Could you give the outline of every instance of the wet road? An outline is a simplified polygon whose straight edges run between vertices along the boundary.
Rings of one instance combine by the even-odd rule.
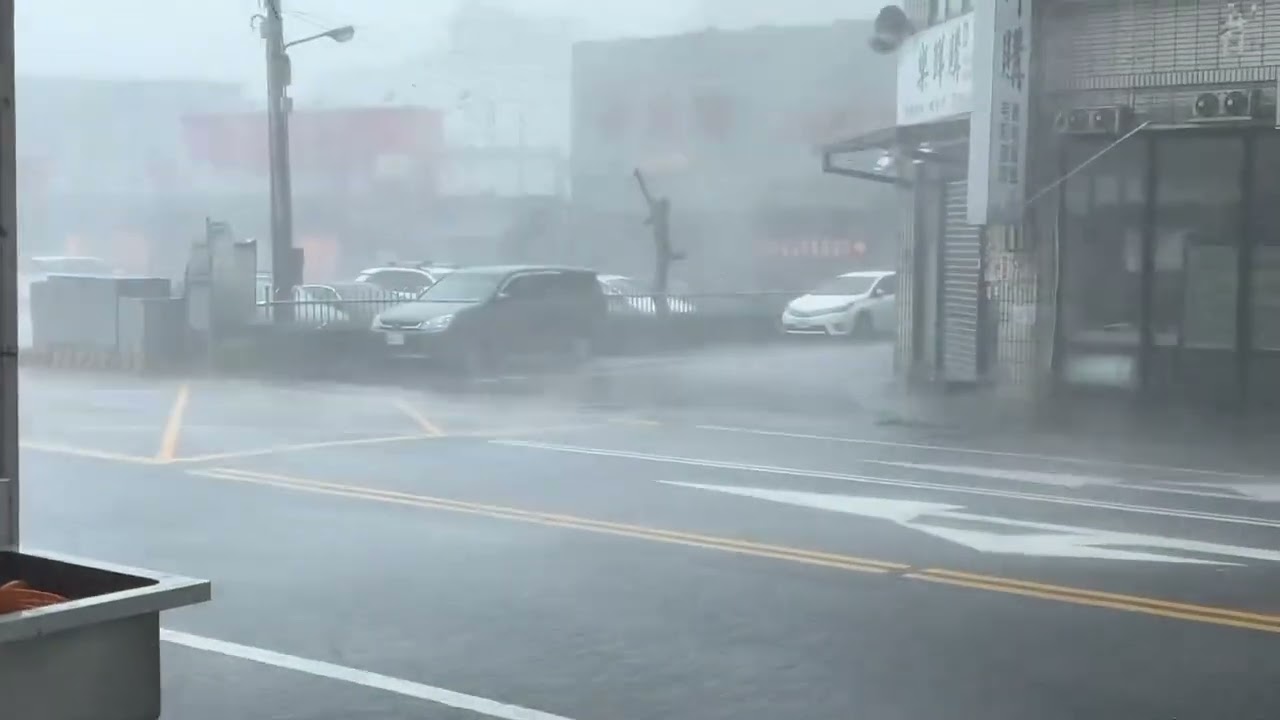
[[[410,390],[27,373],[24,379],[24,535],[28,545],[214,580],[214,602],[166,615],[165,718],[753,718],[1123,718],[1270,717],[1280,706],[1280,483],[1259,460],[1206,452],[1202,462],[1131,444],[1123,454],[1026,440],[985,443],[856,419],[841,421],[713,408],[585,407],[555,395],[443,394]]]

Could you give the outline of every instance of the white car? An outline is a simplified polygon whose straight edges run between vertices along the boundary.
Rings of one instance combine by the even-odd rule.
[[[456,268],[452,266],[422,263],[418,264],[393,264],[386,266],[366,269],[360,272],[354,281],[360,283],[368,283],[397,294],[408,300],[415,298],[438,281],[445,275],[453,272]]]
[[[790,334],[811,334],[866,337],[893,329],[896,322],[896,301],[897,277],[894,271],[858,271],[844,274],[825,282],[814,290],[791,301],[784,310],[781,320],[783,330]]]

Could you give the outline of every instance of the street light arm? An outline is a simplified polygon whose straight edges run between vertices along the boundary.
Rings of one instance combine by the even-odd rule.
[[[319,39],[328,38],[340,43],[346,42],[354,38],[355,30],[353,26],[348,25],[331,29],[326,31],[287,42],[282,47],[286,50],[292,47]]]

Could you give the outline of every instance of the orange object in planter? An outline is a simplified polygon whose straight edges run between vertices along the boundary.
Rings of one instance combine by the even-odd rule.
[[[25,581],[17,580],[0,586],[0,614],[23,611],[64,602],[68,599],[56,594],[31,589]]]

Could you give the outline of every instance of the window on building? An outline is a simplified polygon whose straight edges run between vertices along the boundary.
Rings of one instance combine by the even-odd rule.
[[[1065,185],[1065,233],[1060,246],[1062,267],[1061,336],[1065,344],[1063,372],[1069,383],[1137,388],[1137,356],[1140,343],[1141,245],[1146,193],[1145,182],[1147,145],[1138,137],[1113,148],[1072,176]],[[1064,172],[1076,169],[1103,149],[1105,143],[1077,141],[1069,145]]]
[[[1155,269],[1152,302],[1152,329],[1158,346],[1180,345],[1200,349],[1231,349],[1235,348],[1237,277],[1236,255],[1241,227],[1241,177],[1245,143],[1240,136],[1188,137],[1169,135],[1158,138],[1156,143],[1155,234]]]
[[[1251,189],[1249,240],[1252,244],[1252,256],[1250,266],[1251,347],[1253,351],[1249,360],[1249,399],[1255,406],[1280,406],[1280,206],[1274,200],[1280,193],[1280,135],[1271,133],[1257,135],[1253,149],[1253,174]]]
[[[1096,338],[1108,345],[1137,345],[1140,258],[1144,201],[1145,147],[1140,139],[1113,148],[1067,182],[1067,237],[1064,244],[1064,321],[1067,339]],[[1068,169],[1078,166],[1102,148],[1092,143],[1079,143],[1069,153]]]
[[[1252,347],[1262,351],[1280,351],[1280,208],[1274,200],[1280,195],[1280,137],[1267,134],[1259,137],[1255,142],[1252,194],[1250,238],[1253,244],[1251,293],[1253,326]]]

